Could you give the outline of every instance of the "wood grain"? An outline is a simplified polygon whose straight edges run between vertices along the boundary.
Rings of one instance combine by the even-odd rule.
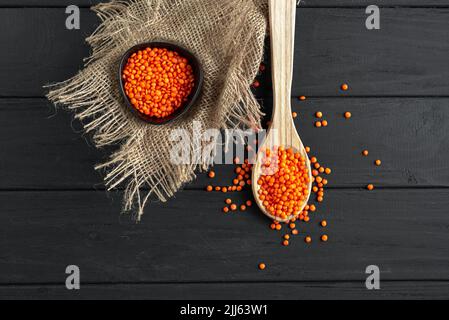
[[[429,8],[425,9],[397,8],[382,9],[381,31],[368,31],[365,27],[365,14],[362,8],[303,8],[297,11],[297,22],[293,95],[324,96],[342,96],[339,87],[342,82],[349,82],[350,90],[347,95],[358,96],[446,96],[449,91],[449,63],[447,57],[449,49],[449,28],[448,9]],[[65,29],[64,24],[66,16],[63,9],[0,9],[0,29],[9,31],[0,33],[0,42],[4,49],[0,53],[0,96],[42,96],[44,92],[42,85],[66,79],[77,72],[82,65],[82,59],[89,55],[89,49],[84,42],[85,37],[93,31],[98,22],[94,14],[87,9],[82,9],[81,31],[70,31]],[[261,80],[263,85],[259,94],[269,91],[269,71]]]
[[[137,224],[128,216],[119,216],[122,193],[104,193],[100,175],[94,172],[93,165],[103,160],[110,150],[97,150],[86,142],[90,139],[72,131],[81,127],[64,112],[55,113],[50,104],[43,99],[43,85],[69,78],[81,68],[89,49],[84,40],[100,22],[87,8],[98,0],[3,0],[0,8],[0,127],[0,298],[82,298],[269,299],[302,298],[445,299],[449,298],[449,219],[447,211],[449,195],[449,64],[447,57],[449,46],[449,3],[445,0],[379,0],[375,3],[387,8],[381,9],[381,31],[369,31],[364,27],[366,0],[304,0],[297,12],[297,21],[293,96],[306,95],[310,98],[304,102],[292,99],[293,110],[300,114],[295,122],[306,145],[310,145],[322,163],[334,169],[325,201],[309,224],[299,225],[300,237],[287,248],[280,245],[282,233],[268,229],[269,222],[254,206],[246,212],[226,215],[221,212],[225,195],[198,191],[210,183],[224,184],[230,182],[232,166],[216,166],[217,178],[211,181],[203,174],[168,204],[151,203],[141,224]],[[80,265],[83,288],[78,294],[64,289],[65,267],[70,264]],[[66,31],[64,7],[69,4],[81,4],[81,31]],[[365,269],[370,263],[380,266],[382,290],[375,292],[364,290]],[[256,91],[268,113],[271,108],[270,68],[259,79],[263,85]],[[314,111],[322,111],[330,127],[319,129],[313,128]],[[251,196],[248,191],[226,195],[239,203]],[[322,232],[329,234],[330,240],[325,246],[317,241]],[[350,90],[344,95],[338,89],[342,82],[349,82]],[[377,186],[373,193],[362,189],[369,181]],[[301,238],[310,234],[315,241],[307,247]],[[330,226],[324,231],[316,223],[325,218]],[[341,117],[344,111],[352,111],[353,117],[349,122]],[[371,152],[369,158],[361,158],[360,151],[366,148]],[[262,273],[256,267],[262,260],[268,268]],[[377,169],[372,162],[378,157],[384,164]]]
[[[370,192],[363,190],[329,190],[325,196],[325,201],[313,216],[309,224],[298,224],[299,235],[287,248],[281,245],[282,236],[286,231],[276,232],[269,229],[270,221],[254,206],[244,213],[223,214],[221,209],[227,196],[239,204],[250,196],[250,192],[228,195],[199,191],[184,191],[168,204],[153,203],[147,207],[143,221],[136,225],[129,216],[119,216],[120,194],[108,195],[104,192],[0,192],[0,284],[34,284],[57,283],[64,281],[64,270],[68,264],[79,265],[84,283],[163,282],[290,281],[365,281],[365,267],[372,264],[379,265],[382,280],[449,280],[449,221],[446,209],[449,205],[449,190],[377,190]],[[329,235],[329,242],[323,245],[318,239],[324,232]],[[307,246],[302,239],[307,235],[312,235],[313,243]],[[324,217],[329,223],[325,230],[317,225]],[[261,262],[267,263],[267,269],[261,273],[256,266]]]
[[[293,108],[299,115],[295,122],[302,138],[323,165],[331,167],[333,172],[329,179],[331,187],[363,187],[369,182],[381,187],[396,187],[400,186],[415,187],[449,187],[449,98],[429,99],[393,99],[325,98],[321,99],[309,99],[303,102],[296,99],[292,101]],[[1,99],[0,104],[0,159],[0,189],[102,189],[100,174],[94,171],[93,166],[105,159],[109,150],[96,150],[89,142],[89,137],[79,133],[81,127],[79,123],[70,121],[72,116],[61,110],[56,113],[51,105],[44,99]],[[212,181],[203,174],[199,174],[198,180],[185,188],[203,188],[209,184],[229,184],[234,177],[233,166],[218,165],[214,168],[217,178]],[[328,128],[314,128],[315,111],[322,111],[329,124]],[[351,111],[354,117],[348,121],[342,116],[345,111]],[[373,161],[379,158],[384,162],[381,167],[374,166]],[[361,151],[366,148],[371,152],[367,158],[361,156]],[[264,103],[266,111],[271,108],[271,102],[267,99]]]
[[[374,1],[370,0],[337,0],[339,1],[331,0],[302,0],[299,7],[337,7],[366,6],[374,4],[381,6],[395,6],[418,7],[449,7],[447,1],[443,0],[378,0]],[[3,0],[1,6],[12,7],[32,6],[47,7],[61,7],[73,4],[81,6],[89,6],[103,2],[107,2],[107,0]]]
[[[34,286],[30,285],[0,287],[0,299],[93,299],[97,300],[112,299],[155,299],[159,300],[164,299],[211,300],[258,300],[325,300],[329,299],[354,300],[364,299],[377,300],[391,299],[404,300],[430,299],[435,300],[446,300],[449,296],[449,281],[421,281],[417,282],[411,281],[382,281],[381,290],[366,290],[363,282],[325,282],[237,283],[210,283],[188,284],[179,283],[159,284],[116,284],[112,285],[102,284],[82,284],[82,289],[78,291],[72,291],[66,290],[63,284]],[[171,305],[165,316],[176,318],[178,311]],[[320,310],[320,314],[330,312],[334,309]],[[115,315],[120,314],[124,308],[114,311]],[[165,302],[159,301],[160,305]]]

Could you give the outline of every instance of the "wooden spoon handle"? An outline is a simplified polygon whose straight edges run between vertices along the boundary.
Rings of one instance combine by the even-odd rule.
[[[272,69],[273,93],[273,128],[280,130],[287,130],[283,133],[289,135],[288,130],[296,130],[294,126],[287,128],[293,124],[291,113],[291,91],[293,72],[294,48],[295,25],[296,11],[296,0],[269,0],[270,35],[271,39]]]

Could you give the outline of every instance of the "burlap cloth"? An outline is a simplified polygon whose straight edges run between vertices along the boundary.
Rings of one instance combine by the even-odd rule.
[[[132,0],[127,1],[113,1],[98,5],[93,8],[101,20],[100,27],[86,40],[92,46],[92,55],[86,59],[85,68],[72,78],[52,87],[47,97],[56,104],[67,106],[83,124],[86,133],[92,133],[95,145],[100,148],[109,145],[118,145],[118,149],[105,163],[97,165],[95,169],[106,169],[105,183],[108,190],[125,186],[124,211],[135,210],[138,219],[142,215],[145,204],[153,194],[163,201],[167,201],[182,185],[195,179],[195,170],[206,170],[210,163],[175,165],[170,160],[170,151],[175,143],[170,141],[169,136],[173,129],[193,130],[193,121],[199,121],[204,129],[214,128],[221,129],[259,127],[261,115],[259,106],[250,89],[262,59],[267,22],[267,0]],[[118,89],[117,73],[119,61],[124,52],[134,45],[153,40],[165,40],[178,43],[196,54],[203,65],[205,77],[203,92],[200,100],[188,115],[164,126],[148,125],[133,115],[126,107]]]

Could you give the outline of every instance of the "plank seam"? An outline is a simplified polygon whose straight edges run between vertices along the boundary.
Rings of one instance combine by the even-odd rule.
[[[79,192],[92,192],[90,191],[99,192],[103,192],[108,190],[105,188],[59,188],[61,189],[53,188],[42,188],[38,189],[30,188],[5,188],[0,190],[0,192]],[[449,189],[449,186],[411,186],[404,185],[400,186],[377,186],[375,190],[407,190],[411,189],[420,190],[431,189],[429,190],[442,189]],[[332,186],[326,187],[326,190],[358,190],[366,188],[365,184],[360,186]],[[204,188],[200,187],[185,187],[179,191],[204,191]],[[120,192],[126,190],[123,188],[118,188],[109,192],[113,192],[115,191]],[[144,188],[141,190],[150,190],[145,188]]]
[[[204,284],[209,285],[238,284],[326,284],[349,283],[365,283],[364,279],[356,280],[341,280],[337,279],[337,280],[262,280],[235,280],[225,281],[227,280],[219,281],[161,281],[123,282],[83,282],[82,286],[93,286],[102,285],[106,286],[135,285],[199,285]],[[51,286],[63,287],[65,284],[58,282],[45,282],[41,283],[0,283],[0,287],[23,287],[28,286],[32,287]],[[435,279],[431,278],[429,279],[422,278],[418,279],[383,279],[382,283],[426,282],[445,283],[449,283],[449,279]]]
[[[30,188],[4,188],[0,189],[0,193],[39,192],[107,192],[106,188],[62,188],[58,189],[54,188],[42,188],[38,189]],[[407,186],[376,186],[376,191],[387,190],[405,190],[403,191],[412,190],[448,190],[449,186]],[[326,187],[326,190],[346,190],[361,191],[366,189],[366,185],[360,186],[334,186]],[[178,192],[187,191],[204,191],[204,188],[200,187],[185,187]],[[118,192],[122,192],[125,190],[120,188],[110,191],[111,193]],[[143,188],[142,191],[150,190],[145,188]]]
[[[306,97],[308,100],[313,99],[445,99],[449,98],[449,95],[376,95],[378,96],[370,95],[311,95]],[[49,100],[44,96],[0,96],[0,101],[3,100]],[[273,95],[260,96],[256,95],[256,99],[261,100],[267,99],[271,99]],[[295,95],[290,97],[292,99],[296,99],[299,97]]]
[[[378,5],[379,8],[384,9],[444,9],[449,8],[449,5],[415,5],[417,6],[409,5]],[[68,5],[64,6],[64,5],[15,5],[0,5],[0,9],[65,9]],[[316,5],[302,5],[295,7],[298,9],[364,9],[368,6],[358,5],[353,6],[349,5],[341,6],[330,6],[322,5],[324,6]],[[77,5],[81,9],[89,9],[93,6],[85,5]]]

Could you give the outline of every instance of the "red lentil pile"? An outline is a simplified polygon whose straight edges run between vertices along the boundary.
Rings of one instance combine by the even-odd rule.
[[[132,105],[141,113],[152,117],[161,118],[167,117],[173,113],[185,103],[194,86],[194,80],[193,70],[187,59],[179,55],[179,53],[163,48],[147,48],[132,54],[128,60],[123,72],[124,86],[126,94],[130,100]]]
[[[244,187],[250,189],[252,183],[251,178],[252,166],[246,158],[243,164],[238,165],[239,159],[236,158],[235,178],[233,178],[231,184],[223,186],[209,185],[205,188],[207,192],[218,192],[228,194],[228,198],[224,200],[225,205],[221,211],[226,214],[233,212],[243,212],[254,203],[250,200],[245,200],[238,204],[230,198],[230,193],[244,191]],[[305,167],[305,159],[295,153],[291,150],[283,148],[278,148],[278,154],[281,158],[279,168],[283,168],[282,163],[284,154],[287,156],[284,160],[287,168],[287,160],[295,162],[293,159],[297,160],[297,169],[293,169],[296,174],[289,173],[292,177],[299,176],[301,183],[295,183],[289,176],[288,180],[291,191],[287,197],[287,200],[283,200],[281,196],[276,198],[284,202],[280,208],[281,202],[279,202],[277,207],[282,210],[288,210],[291,206],[294,210],[303,205],[300,204],[305,198],[301,200],[301,196],[298,197],[299,201],[295,206],[294,200],[292,205],[284,205],[288,202],[290,197],[294,199],[300,188],[306,188],[308,176]],[[298,222],[303,222],[307,223],[311,220],[309,214],[317,212],[317,206],[310,201],[301,212],[297,212],[295,216],[284,224],[277,221],[272,221],[270,228],[275,231],[281,231],[284,225],[291,230],[289,233],[283,234],[281,244],[285,246],[289,246],[292,237],[300,235],[298,228]],[[331,174],[332,170],[321,165],[315,156],[309,156],[312,166],[312,193],[316,195],[315,201],[319,203],[324,200],[325,187],[329,181],[323,176]],[[267,189],[260,189],[268,191],[268,193],[262,191],[261,195],[265,195],[265,202],[269,193],[269,188],[279,187],[282,193],[281,176],[285,184],[285,175],[277,174],[278,182],[275,181],[271,187],[270,183],[271,176],[267,174]],[[323,234],[320,238],[322,242],[327,242],[329,235]],[[208,173],[209,178],[213,179],[217,176],[213,170]],[[326,220],[319,222],[320,227],[325,228],[328,224]],[[304,241],[308,244],[312,242],[311,236],[305,236]],[[271,160],[275,160],[279,157],[272,157],[271,151],[268,152],[269,156]],[[310,147],[306,147],[306,152],[310,154]],[[270,196],[269,199],[274,200],[276,196]],[[286,213],[279,211],[280,217]],[[304,191],[303,197],[307,195],[307,191]],[[287,186],[285,186],[285,192],[287,192]]]
[[[275,150],[265,150],[265,154],[262,165],[262,173],[257,182],[260,187],[258,192],[258,196],[265,208],[271,215],[284,220],[291,216],[298,215],[309,195],[309,172],[306,163],[306,159],[298,152],[294,152],[292,148],[285,149],[281,146]]]

